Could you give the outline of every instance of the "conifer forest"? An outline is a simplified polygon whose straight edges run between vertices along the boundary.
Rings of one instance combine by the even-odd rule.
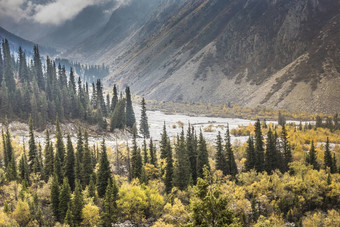
[[[339,4],[331,1],[291,0],[263,1],[224,0],[180,1],[139,0],[121,1],[117,0],[85,1],[70,0],[38,1],[0,1],[0,226],[116,227],[225,227],[340,227],[340,124],[339,23]]]

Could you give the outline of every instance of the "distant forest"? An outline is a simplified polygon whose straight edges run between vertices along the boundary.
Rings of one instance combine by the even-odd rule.
[[[57,115],[60,122],[77,119],[84,121],[90,124],[97,124],[104,130],[108,129],[107,119],[111,118],[110,130],[127,126],[132,128],[135,122],[129,87],[125,89],[126,98],[121,94],[119,99],[116,86],[113,90],[114,95],[111,99],[109,94],[104,94],[101,79],[107,75],[109,69],[103,65],[101,66],[93,66],[83,65],[59,59],[53,60],[47,56],[44,68],[38,45],[34,46],[34,54],[33,59],[28,62],[25,53],[21,47],[18,49],[18,60],[13,57],[7,40],[3,40],[0,50],[0,117],[3,121],[6,117],[10,120],[28,121],[30,114],[34,123],[35,127],[42,129],[48,122],[55,122]],[[65,67],[69,67],[68,73]],[[83,78],[76,75],[84,75]]]

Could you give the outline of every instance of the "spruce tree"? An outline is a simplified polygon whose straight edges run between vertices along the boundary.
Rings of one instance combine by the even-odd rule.
[[[156,167],[157,167],[157,156],[155,147],[154,147],[152,138],[150,138],[149,147],[150,159],[150,163]]]
[[[190,165],[188,155],[186,148],[184,133],[184,129],[182,127],[182,131],[180,136],[177,140],[177,143],[175,149],[175,155],[176,159],[174,172],[174,176],[173,183],[174,181],[174,186],[178,187],[180,190],[184,190],[188,187],[191,176],[190,170]]]
[[[288,141],[288,137],[285,123],[282,127],[282,131],[281,136],[283,151],[284,160],[283,165],[283,169],[284,171],[288,171],[289,167],[289,163],[292,162],[292,157],[291,148]]]
[[[102,150],[100,156],[98,173],[97,174],[97,187],[98,195],[101,199],[105,194],[105,193],[109,178],[111,181],[111,171],[110,166],[107,155],[106,150],[105,139],[103,138],[101,149]]]
[[[117,206],[116,202],[118,198],[118,188],[116,184],[114,177],[113,180],[113,184],[109,178],[108,183],[106,190],[105,196],[103,199],[103,205],[100,219],[102,220],[100,222],[102,226],[112,226],[112,224],[116,222],[117,216]]]
[[[53,175],[53,171],[54,159],[53,148],[52,144],[50,140],[50,136],[49,131],[50,130],[46,129],[46,141],[44,150],[44,154],[45,158],[44,161],[45,161],[44,166],[44,174],[45,182],[47,182],[49,178],[49,177]]]
[[[191,176],[193,184],[196,185],[197,179],[197,144],[196,142],[194,128],[190,126],[190,123],[187,131],[186,142],[186,148],[188,153],[190,165],[191,172]]]
[[[83,174],[84,172],[83,167],[85,167],[82,162],[83,160],[83,139],[81,129],[82,128],[78,127],[77,142],[75,160],[75,176],[77,180],[78,178],[84,187],[83,180]]]
[[[82,183],[83,181],[83,186],[88,185],[90,182],[91,175],[93,174],[91,151],[90,151],[88,139],[88,135],[87,131],[85,131],[84,136],[84,151],[81,163],[82,163],[83,166],[82,171],[83,171],[81,175],[82,175],[83,178]]]
[[[14,155],[14,150],[12,144],[10,131],[9,133],[9,125],[6,118],[6,126],[5,145],[5,149],[4,149],[7,154],[8,162],[8,164],[6,168],[6,172],[7,178],[9,181],[18,179],[17,178],[17,166],[16,161]]]
[[[25,146],[23,143],[23,152],[19,165],[19,176],[21,180],[27,182],[28,185],[30,183],[29,176],[29,169],[26,156]]]
[[[265,163],[264,165],[265,169],[269,174],[277,168],[278,168],[279,164],[277,158],[276,149],[274,140],[274,136],[270,128],[267,135],[266,149],[265,158]]]
[[[133,137],[133,150],[131,159],[132,175],[132,179],[136,178],[140,179],[142,171],[143,164],[142,161],[142,157],[140,151],[140,150],[137,145],[136,139],[136,135],[134,132]]]
[[[245,169],[246,171],[250,171],[251,169],[255,169],[256,160],[256,156],[255,151],[253,139],[250,136],[247,143],[249,143],[248,144],[246,152],[246,156]]]
[[[72,91],[75,95],[76,91],[76,85],[75,78],[72,66],[70,69],[69,82],[69,87],[70,91]]]
[[[261,130],[261,124],[259,118],[255,124],[255,153],[256,157],[255,168],[258,172],[262,172],[264,169],[264,165],[263,167],[264,161],[264,153],[263,142],[263,138]]]
[[[65,219],[66,213],[68,209],[68,205],[71,200],[71,190],[70,186],[66,177],[63,179],[63,183],[60,190],[59,199],[59,211],[60,221],[62,221]]]
[[[331,170],[332,166],[332,162],[333,160],[330,149],[329,148],[329,138],[327,137],[326,145],[325,146],[324,159],[324,163],[325,169],[330,168]]]
[[[167,143],[166,152],[167,156],[166,161],[165,178],[165,190],[168,195],[171,191],[173,186],[173,166],[172,149],[170,143],[170,141],[167,137]]]
[[[67,140],[67,152],[65,160],[64,169],[64,178],[65,176],[68,180],[68,182],[72,191],[75,189],[75,160],[74,151],[70,135],[68,133]]]
[[[132,104],[130,89],[129,87],[126,87],[125,91],[126,95],[126,126],[132,128],[135,123],[135,117]]]
[[[14,92],[16,88],[16,84],[14,78],[14,68],[10,52],[9,44],[7,39],[5,39],[2,44],[3,48],[3,59],[4,57],[3,64],[3,82],[4,80],[6,84],[9,92]]]
[[[197,164],[197,177],[202,178],[203,178],[203,170],[205,166],[210,170],[207,147],[206,146],[206,142],[203,136],[202,130],[201,129],[198,143],[198,147]]]
[[[126,119],[125,115],[125,100],[123,99],[121,99],[117,104],[115,109],[111,117],[110,124],[110,131],[113,132],[115,128],[116,129],[123,129],[125,126]]]
[[[147,150],[147,146],[146,141],[144,136],[143,145],[143,159],[144,165],[150,162],[149,161]]]
[[[143,97],[141,104],[141,113],[140,130],[141,133],[144,137],[149,138],[150,136],[148,121],[148,118],[146,112],[146,105],[145,100]]]
[[[113,95],[111,103],[111,111],[112,113],[115,109],[118,102],[118,94],[116,84],[114,84],[113,91]]]
[[[88,186],[88,197],[93,198],[94,201],[96,201],[96,189],[95,180],[93,176],[94,175],[91,175],[90,180],[90,182]]]
[[[28,162],[29,164],[30,172],[35,172],[35,173],[39,171],[38,155],[37,148],[35,141],[34,133],[33,128],[33,121],[32,117],[30,117],[29,122],[29,158]]]
[[[34,58],[33,56],[34,63],[34,67],[35,77],[37,81],[38,86],[40,90],[45,90],[45,83],[42,69],[42,65],[41,61],[40,56],[38,45],[35,45],[34,48]]]
[[[56,124],[56,150],[54,167],[55,169],[55,174],[56,172],[60,185],[62,182],[63,177],[62,168],[62,164],[64,163],[65,153],[65,149],[61,131],[59,121],[57,117]]]
[[[333,158],[332,162],[331,173],[336,173],[337,171],[337,167],[335,154],[333,154]]]
[[[220,132],[218,132],[216,143],[216,148],[217,150],[215,160],[215,169],[218,170],[222,171],[224,175],[226,175],[229,168],[228,169],[226,158],[224,152],[224,150],[222,144],[222,138]]]
[[[160,154],[161,152],[160,158],[163,159],[167,158],[168,154],[167,155],[168,138],[166,128],[165,122],[164,121],[163,130],[163,131],[161,135],[160,148]]]
[[[51,203],[53,214],[56,218],[58,220],[60,220],[59,211],[59,183],[57,178],[58,178],[56,174],[54,174],[51,187],[51,192],[50,197],[51,199]]]
[[[72,204],[73,209],[72,207],[73,224],[77,226],[78,226],[81,224],[82,220],[82,210],[84,206],[84,203],[82,191],[82,187],[79,180],[76,180],[74,195],[73,201]]]
[[[312,141],[310,150],[307,155],[306,160],[307,164],[308,164],[312,165],[314,169],[318,170],[319,168],[319,164],[317,162],[316,157],[316,153],[314,145],[314,141]]]
[[[225,148],[227,159],[227,167],[229,168],[227,172],[229,174],[233,176],[234,178],[237,173],[238,173],[237,166],[235,160],[234,154],[232,149],[230,136],[229,125],[229,124],[227,125],[226,140],[225,138],[226,142]]]

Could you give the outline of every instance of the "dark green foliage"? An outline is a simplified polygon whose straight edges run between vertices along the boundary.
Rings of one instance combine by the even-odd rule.
[[[228,168],[226,159],[224,151],[222,144],[222,138],[220,132],[218,132],[216,143],[216,148],[217,150],[215,160],[215,169],[218,170],[222,171],[224,175],[226,175],[229,168]]]
[[[34,135],[33,122],[32,117],[30,117],[29,122],[29,158],[28,160],[30,171],[33,172],[37,173],[36,172],[40,171],[40,165],[38,161],[38,153]]]
[[[157,159],[156,148],[154,147],[152,138],[150,138],[149,147],[150,159],[150,163],[156,167],[157,167]]]
[[[59,199],[59,213],[60,221],[62,221],[65,219],[66,213],[68,209],[68,205],[71,200],[71,189],[69,184],[67,178],[64,178],[63,181],[63,183],[60,190]]]
[[[167,148],[168,142],[168,138],[166,128],[165,122],[164,121],[163,129],[163,133],[161,135],[160,147],[160,151],[161,155],[160,158],[163,159],[167,158],[168,154],[166,153],[168,152]]]
[[[83,186],[86,185],[88,185],[90,182],[91,175],[93,174],[93,170],[92,165],[93,167],[92,161],[91,152],[89,148],[88,138],[88,134],[87,131],[85,131],[84,136],[85,143],[84,144],[84,152],[82,158],[81,164],[83,165],[82,172],[82,178]]]
[[[165,178],[165,191],[168,193],[170,193],[172,189],[173,185],[173,165],[172,150],[169,139],[167,139],[167,145],[166,150],[167,156],[166,161]]]
[[[107,185],[109,179],[111,179],[111,170],[107,155],[106,151],[106,147],[104,137],[102,143],[101,147],[101,151],[99,163],[99,167],[97,175],[97,187],[98,195],[101,199],[105,194],[105,193]]]
[[[52,177],[53,172],[54,158],[53,150],[53,146],[50,140],[49,130],[47,128],[46,131],[46,141],[44,151],[45,160],[44,167],[44,176],[46,183],[51,175]]]
[[[7,39],[6,39],[2,42],[3,52],[3,80],[6,84],[9,92],[11,93],[15,91],[16,87],[15,81],[14,78],[14,68],[10,52],[9,44]]]
[[[73,224],[77,226],[79,226],[82,221],[82,210],[84,206],[83,196],[82,191],[82,187],[79,181],[80,180],[77,180],[75,186],[74,197],[72,203],[72,208]]]
[[[314,145],[314,141],[312,141],[310,150],[307,155],[306,158],[306,163],[312,165],[314,169],[319,169],[319,164],[317,162],[316,157],[316,153]]]
[[[51,205],[53,213],[57,220],[60,220],[59,209],[59,185],[58,178],[56,174],[54,174],[51,187],[51,192],[50,196],[51,200]]]
[[[190,170],[191,172],[189,160],[186,148],[185,140],[184,135],[184,130],[183,128],[180,136],[177,140],[177,143],[175,149],[175,156],[176,160],[175,164],[174,175],[173,184],[181,190],[185,190],[188,187],[191,176],[189,175],[191,175]]]
[[[67,138],[67,152],[65,160],[64,169],[64,178],[65,176],[68,180],[68,182],[72,191],[75,189],[75,158],[74,151],[70,135],[68,135]]]
[[[283,171],[288,171],[289,167],[289,163],[292,162],[292,157],[291,148],[288,141],[288,137],[286,127],[287,126],[283,125],[282,128],[281,138],[283,150]]]
[[[81,184],[83,180],[83,172],[84,172],[83,168],[84,166],[82,162],[83,160],[83,140],[82,133],[80,127],[78,129],[77,139],[77,143],[75,159],[75,177],[80,180]],[[81,185],[85,186],[84,184]]]
[[[30,78],[28,66],[27,68],[26,57],[26,56],[21,47],[19,47],[19,76],[21,83],[23,83],[28,82]]]
[[[90,181],[88,187],[88,197],[92,197],[94,200],[95,202],[96,200],[96,189],[94,176],[93,178],[91,174]]]
[[[256,156],[255,151],[253,139],[250,136],[247,143],[249,143],[248,144],[246,152],[246,156],[245,169],[246,171],[250,171],[251,169],[255,169],[256,160]]]
[[[203,178],[199,178],[197,184],[194,189],[195,200],[192,201],[191,204],[193,211],[192,216],[193,222],[193,226],[228,226],[231,224],[235,224],[235,226],[238,226],[237,221],[232,211],[228,207],[229,200],[222,191],[219,183],[213,181],[213,179],[207,167],[205,167],[203,171]]]
[[[285,118],[281,113],[280,111],[278,114],[278,124],[282,126],[284,126],[286,123],[286,119]]]
[[[118,102],[118,94],[116,84],[114,84],[113,91],[113,95],[111,103],[111,111],[112,113],[115,109]]]
[[[277,151],[275,145],[275,138],[270,128],[267,135],[266,149],[265,158],[265,163],[264,165],[265,169],[268,173],[272,173],[275,169],[277,169],[280,164],[279,162],[278,164],[278,158]]]
[[[14,150],[12,144],[10,131],[9,133],[9,126],[7,120],[6,123],[6,132],[5,136],[3,133],[4,154],[5,153],[6,155],[5,160],[7,159],[6,173],[7,179],[11,181],[12,180],[16,180],[17,178],[17,166],[16,161],[14,155]]]
[[[96,108],[100,110],[100,112],[104,115],[102,116],[107,116],[107,111],[104,99],[103,88],[100,80],[97,80],[96,85],[96,99],[97,97],[96,104]]]
[[[143,145],[143,159],[144,165],[147,163],[149,163],[149,160],[147,150],[147,146],[146,141],[144,136]]]
[[[65,218],[64,223],[70,227],[74,227],[75,226],[73,222],[73,219],[72,206],[70,202],[68,205],[68,207]]]
[[[118,198],[118,188],[116,184],[114,177],[112,183],[110,179],[109,178],[106,190],[105,196],[103,199],[103,205],[100,220],[101,218],[101,225],[104,226],[112,226],[112,225],[117,219],[117,206],[116,202]]]
[[[238,173],[237,166],[236,164],[234,155],[231,144],[229,128],[229,124],[227,127],[226,138],[226,144],[225,148],[226,152],[227,166],[227,174],[234,176]]]
[[[35,79],[37,82],[39,89],[44,90],[45,88],[45,83],[42,69],[42,65],[41,61],[40,56],[38,45],[35,45],[34,48],[34,59],[33,57],[34,65],[34,75]]]
[[[19,176],[21,180],[27,182],[29,185],[30,180],[29,177],[29,168],[26,155],[25,146],[26,145],[22,145],[24,146],[23,152],[19,165]]]
[[[200,131],[200,134],[198,143],[197,168],[197,177],[203,178],[203,171],[205,165],[210,171],[210,168],[208,156],[208,152],[205,139],[204,139],[202,131]]]
[[[62,184],[63,175],[62,170],[62,166],[64,162],[65,153],[65,149],[63,141],[62,135],[58,118],[57,117],[56,124],[56,150],[54,168],[56,173],[60,184],[61,182]]]
[[[324,163],[325,169],[330,168],[332,168],[332,161],[333,161],[331,153],[329,146],[329,138],[327,137],[326,145],[325,146],[324,159]]]
[[[255,153],[256,157],[255,168],[258,172],[260,172],[264,170],[264,155],[263,140],[263,136],[262,136],[260,120],[256,120],[258,121],[255,124]]]
[[[126,95],[126,126],[132,128],[135,123],[135,117],[132,104],[130,89],[129,87],[126,87],[125,91]]]
[[[137,145],[136,139],[136,135],[134,132],[133,137],[133,150],[131,160],[131,165],[132,169],[131,173],[132,175],[132,179],[136,178],[140,179],[141,178],[142,166],[143,168],[142,157],[140,151],[140,150]]]
[[[195,133],[193,127],[191,129],[190,123],[187,131],[186,142],[186,151],[187,149],[190,164],[191,174],[191,178],[194,185],[196,184],[197,180],[197,143]]]
[[[115,109],[111,117],[110,124],[110,128],[111,132],[115,129],[123,129],[125,125],[126,120],[125,107],[125,100],[123,99],[121,99],[117,104]]]
[[[144,137],[149,138],[150,136],[148,121],[148,118],[146,112],[146,105],[145,100],[143,97],[141,104],[141,113],[140,130],[141,133]]]

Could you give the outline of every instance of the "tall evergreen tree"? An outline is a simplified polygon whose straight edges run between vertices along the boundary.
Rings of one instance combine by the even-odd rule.
[[[126,87],[125,91],[126,95],[126,126],[132,128],[135,123],[135,117],[132,104],[130,89],[129,87]]]
[[[266,149],[265,158],[265,165],[264,163],[265,170],[269,173],[270,173],[276,169],[279,165],[281,163],[278,163],[276,149],[274,140],[274,136],[270,128],[267,135]]]
[[[160,154],[161,152],[160,158],[163,159],[167,158],[168,154],[167,155],[168,138],[166,128],[165,122],[164,121],[163,130],[163,131],[161,135],[160,148]]]
[[[196,142],[194,128],[189,124],[187,132],[186,141],[186,148],[187,150],[190,163],[191,175],[192,181],[194,185],[196,185],[197,179],[197,144]]]
[[[49,177],[53,175],[53,171],[54,159],[53,148],[52,144],[50,140],[50,136],[49,131],[50,130],[46,129],[46,142],[44,150],[45,163],[44,164],[44,173],[45,181],[47,182],[49,178]]]
[[[26,61],[26,57],[24,52],[20,46],[19,49],[19,76],[21,83],[29,82],[29,73]]]
[[[143,145],[143,159],[144,165],[147,163],[149,163],[148,153],[147,150],[147,146],[146,141],[144,136]]]
[[[173,165],[172,150],[170,142],[170,141],[167,137],[167,145],[166,152],[167,156],[166,161],[165,178],[165,191],[168,193],[170,193],[172,189],[173,185]]]
[[[333,154],[333,157],[331,169],[331,173],[336,173],[337,171],[337,167],[335,154]]]
[[[81,224],[82,220],[82,210],[84,206],[84,203],[82,191],[82,187],[79,180],[76,180],[75,186],[74,197],[72,203],[72,209],[73,223],[75,226],[79,226]]]
[[[208,152],[205,139],[204,140],[203,134],[201,129],[198,143],[198,147],[197,164],[197,177],[202,178],[203,178],[203,171],[205,165],[210,171],[210,168],[208,156]]]
[[[255,124],[255,153],[256,157],[255,168],[258,172],[262,172],[264,169],[264,165],[263,167],[264,161],[264,153],[263,142],[263,138],[261,130],[261,124],[259,118]]]
[[[29,179],[29,169],[26,156],[25,146],[23,143],[23,152],[19,165],[19,176],[21,180],[27,182],[29,185],[30,180]]]
[[[68,205],[71,200],[71,190],[70,186],[66,177],[63,179],[63,183],[60,190],[59,199],[59,209],[60,221],[62,221],[65,219],[66,213],[68,209]]]
[[[35,45],[34,48],[34,55],[33,59],[34,63],[34,68],[35,76],[39,89],[44,90],[45,88],[45,83],[42,69],[42,65],[39,50],[38,45]]]
[[[72,67],[70,68],[69,83],[69,87],[70,91],[73,91],[71,92],[76,93],[76,85],[74,73]]]
[[[312,165],[314,169],[319,169],[319,164],[317,162],[316,157],[316,153],[314,145],[314,141],[312,141],[310,150],[307,155],[306,160],[307,164],[308,164]]]
[[[35,172],[35,173],[39,171],[38,154],[37,147],[35,141],[33,125],[33,121],[32,117],[30,117],[29,122],[29,159],[29,167],[31,172]]]
[[[56,218],[58,220],[60,220],[59,209],[59,182],[57,178],[58,178],[56,174],[54,174],[51,187],[51,192],[50,197],[51,199],[51,203],[53,214]]]
[[[132,179],[136,178],[140,179],[141,178],[142,168],[143,167],[142,158],[140,151],[140,150],[137,145],[136,139],[136,135],[134,132],[133,137],[133,150],[131,159],[132,175]]]
[[[246,154],[246,158],[245,167],[246,171],[250,171],[251,169],[255,169],[256,160],[256,156],[255,151],[253,139],[250,136],[247,143],[248,143]]]
[[[12,180],[16,180],[17,178],[17,170],[16,161],[14,155],[14,150],[12,144],[10,131],[9,133],[9,125],[6,118],[6,124],[5,122],[6,128],[6,130],[5,141],[3,141],[5,145],[4,150],[7,155],[6,155],[8,160],[7,162],[6,171],[7,179],[11,181]]]
[[[289,167],[288,163],[292,162],[292,157],[291,148],[288,141],[288,137],[285,123],[282,127],[281,139],[282,143],[283,151],[284,160],[283,165],[283,169],[284,171],[288,171]]]
[[[105,139],[103,138],[101,149],[102,150],[100,156],[98,173],[97,174],[97,186],[98,196],[102,198],[105,195],[106,189],[108,182],[109,178],[111,181],[111,171],[110,166],[107,155],[106,150]]]
[[[230,136],[229,125],[228,123],[227,127],[226,138],[225,137],[226,143],[225,148],[226,152],[227,160],[228,165],[226,166],[229,168],[227,172],[231,175],[234,176],[238,173],[237,166],[235,160],[234,154],[232,149]]]
[[[75,159],[74,150],[71,139],[70,135],[68,133],[67,140],[67,151],[64,166],[64,178],[65,176],[68,180],[70,187],[72,191],[75,189]]]
[[[77,143],[75,159],[75,175],[76,179],[79,179],[82,185],[85,186],[82,182],[83,182],[83,174],[84,172],[83,167],[85,167],[82,162],[83,160],[83,139],[83,138],[80,126],[79,128],[78,126]]]
[[[110,129],[112,133],[114,129],[123,129],[125,126],[126,119],[125,116],[125,100],[123,99],[121,99],[117,104],[115,109],[111,117],[110,124]]]
[[[174,173],[174,178],[173,180],[174,186],[178,187],[180,190],[184,190],[188,187],[190,180],[191,176],[191,172],[189,159],[188,154],[186,148],[184,133],[184,129],[182,127],[182,131],[180,136],[177,140],[177,143],[175,149],[175,155],[176,159]]]
[[[6,83],[8,90],[10,93],[15,91],[16,87],[16,84],[14,78],[14,68],[10,52],[9,44],[7,39],[5,39],[2,44],[3,48],[3,58],[4,56],[3,65],[3,78]]]
[[[56,124],[56,150],[54,167],[55,169],[55,174],[56,172],[60,185],[62,182],[63,177],[62,168],[62,164],[64,163],[65,153],[65,149],[61,131],[60,126],[59,120],[57,117]]]
[[[145,100],[143,97],[141,104],[141,113],[140,130],[141,133],[144,137],[149,138],[150,136],[148,121],[148,118],[146,112],[146,105]]]
[[[329,148],[329,139],[327,136],[326,146],[325,144],[324,160],[325,169],[329,168],[331,169],[333,164],[332,163],[333,160],[330,149]]]
[[[116,84],[114,84],[113,91],[113,95],[111,103],[111,111],[112,113],[115,109],[118,102],[118,94]]]
[[[90,151],[88,139],[88,135],[87,131],[85,131],[84,136],[84,151],[81,163],[82,163],[83,166],[82,171],[83,171],[81,175],[82,175],[83,179],[82,181],[84,185],[82,186],[88,185],[90,182],[91,175],[93,174],[91,151]]]
[[[156,150],[153,144],[153,142],[152,138],[150,138],[149,147],[150,159],[150,163],[156,167],[157,167],[157,159]]]
[[[112,224],[116,222],[117,216],[117,206],[116,202],[118,198],[118,188],[116,184],[114,177],[113,180],[113,184],[109,178],[108,183],[106,190],[105,196],[103,200],[103,206],[101,216],[101,225],[104,226],[112,226]]]
[[[220,132],[218,132],[216,143],[216,148],[217,150],[215,160],[215,169],[218,170],[222,171],[224,175],[226,175],[228,170],[229,169],[227,165],[228,165],[227,162],[224,151],[222,144],[222,138]]]

